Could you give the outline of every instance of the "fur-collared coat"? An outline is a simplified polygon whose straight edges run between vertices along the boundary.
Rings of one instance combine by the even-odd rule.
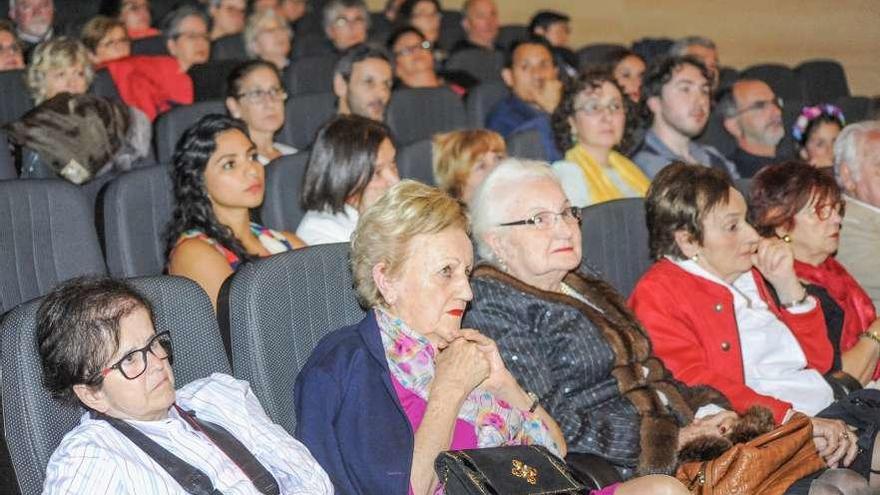
[[[507,367],[525,389],[536,394],[541,404],[562,428],[570,451],[595,453],[615,464],[624,476],[674,472],[676,466],[679,428],[690,423],[700,406],[712,403],[729,408],[727,400],[715,390],[702,387],[690,388],[675,380],[653,352],[647,335],[628,308],[623,299],[612,287],[586,268],[568,274],[563,281],[593,305],[567,295],[540,290],[488,265],[477,266],[472,278],[473,299],[462,326],[476,328],[496,341]]]

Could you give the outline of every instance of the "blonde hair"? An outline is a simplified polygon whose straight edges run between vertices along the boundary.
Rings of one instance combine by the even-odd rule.
[[[373,266],[384,262],[390,275],[395,275],[406,261],[410,239],[420,234],[436,234],[448,228],[460,228],[467,233],[469,225],[463,204],[436,188],[410,180],[403,180],[391,188],[361,216],[351,239],[351,269],[359,302],[365,307],[385,306],[385,302],[372,277]]]
[[[87,48],[79,41],[73,38],[63,36],[54,38],[42,43],[35,48],[32,58],[27,70],[27,84],[37,105],[45,100],[46,73],[52,70],[61,69],[81,64],[84,69],[87,86],[91,84],[94,73],[93,68],[90,62]]]
[[[432,141],[433,173],[435,182],[439,188],[456,198],[461,199],[462,191],[472,169],[480,158],[485,154],[489,152],[504,154],[506,150],[505,140],[498,133],[484,129],[454,131],[435,135]]]
[[[256,43],[256,39],[262,31],[263,24],[271,20],[276,21],[287,33],[289,39],[293,38],[293,32],[288,22],[272,8],[254,13],[248,17],[246,25],[243,34],[245,48],[247,55],[251,58],[259,58],[259,56],[254,50]]]

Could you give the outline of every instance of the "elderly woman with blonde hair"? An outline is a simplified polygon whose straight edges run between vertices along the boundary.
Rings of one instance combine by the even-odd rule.
[[[280,70],[286,67],[289,63],[289,56],[292,45],[293,32],[287,21],[273,9],[267,9],[253,13],[248,19],[243,34],[246,53],[252,58],[264,60],[272,63]]]
[[[435,134],[432,141],[433,173],[437,186],[458,200],[468,203],[483,180],[506,155],[506,147],[504,139],[496,132],[484,129],[474,129]]]
[[[63,92],[74,94],[83,94],[88,90],[94,74],[87,48],[79,41],[73,38],[65,37],[58,37],[42,43],[35,48],[27,72],[27,84],[35,103],[39,104]]]
[[[359,300],[369,311],[360,323],[334,331],[320,342],[297,379],[294,396],[297,420],[296,436],[305,443],[330,476],[338,493],[433,494],[439,482],[433,470],[434,460],[441,451],[524,444],[541,444],[562,457],[567,450],[558,425],[517,382],[505,367],[493,341],[472,329],[461,329],[461,317],[472,295],[468,280],[473,260],[467,217],[460,202],[434,188],[412,181],[402,181],[391,189],[362,215],[351,241],[351,267]]]

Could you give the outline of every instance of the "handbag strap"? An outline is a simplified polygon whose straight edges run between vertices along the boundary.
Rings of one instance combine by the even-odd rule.
[[[149,456],[167,472],[181,487],[186,492],[195,495],[223,495],[215,489],[209,477],[201,471],[180,459],[136,428],[122,420],[105,415],[96,411],[92,411],[92,417],[104,420],[130,440]]]

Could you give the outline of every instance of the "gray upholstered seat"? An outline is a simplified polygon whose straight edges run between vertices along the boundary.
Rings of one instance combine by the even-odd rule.
[[[103,197],[103,226],[106,262],[110,273],[115,276],[126,277],[157,275],[161,274],[165,265],[165,246],[163,235],[173,207],[173,190],[168,166],[157,165],[124,173],[109,184]]]
[[[157,161],[164,164],[171,163],[171,158],[178,140],[186,130],[204,116],[213,113],[226,114],[226,109],[223,101],[206,101],[195,103],[191,105],[177,107],[162,115],[155,121],[154,134]]]
[[[348,243],[315,246],[284,253],[246,264],[234,274],[225,293],[221,293],[219,304],[221,323],[226,319],[231,336],[233,369],[236,377],[248,381],[270,417],[292,434],[296,423],[293,399],[294,381],[319,340],[333,330],[359,321],[365,313],[356,302],[348,261]]]
[[[333,85],[334,69],[339,56],[333,54],[303,57],[294,61],[284,71],[284,84],[288,92],[292,95],[311,93],[319,93],[332,91]]]
[[[7,71],[0,71],[0,125],[15,121],[32,108],[34,104],[25,82],[25,70],[11,70]]]
[[[547,161],[548,157],[540,132],[534,129],[525,129],[512,134],[506,139],[507,151],[507,155],[515,157],[526,158],[534,160]]]
[[[583,209],[582,230],[583,259],[600,270],[606,280],[625,296],[629,295],[638,280],[652,262],[649,256],[648,234],[645,218],[643,198],[625,198],[597,204]]]
[[[789,100],[802,100],[803,98],[801,83],[795,71],[785,65],[772,63],[754,65],[747,68],[740,72],[740,78],[758,79],[765,82],[774,92],[777,96],[783,98],[788,106]]]
[[[310,148],[319,128],[327,121],[336,114],[336,95],[330,92],[295,95],[288,99],[285,108],[285,124],[278,134],[278,140],[300,150]]]
[[[577,54],[580,68],[582,69],[599,64],[605,61],[610,53],[626,48],[626,47],[620,44],[612,43],[596,43],[586,45],[577,50]]]
[[[18,177],[18,172],[16,168],[14,157],[10,151],[10,147],[7,135],[5,132],[0,132],[0,180],[14,179]]]
[[[502,53],[498,51],[479,48],[469,48],[453,53],[447,61],[446,68],[450,70],[460,70],[468,73],[481,82],[494,81],[501,81],[501,71],[504,65],[504,57]]]
[[[400,178],[404,178],[413,179],[431,185],[435,184],[433,175],[432,156],[432,143],[431,139],[426,139],[409,144],[400,149],[396,157]]]
[[[387,123],[398,144],[405,145],[424,139],[431,138],[434,133],[449,131],[464,128],[467,122],[465,108],[459,97],[445,86],[437,88],[407,88],[394,91],[390,100],[387,113]]]
[[[52,398],[42,386],[40,361],[35,348],[35,317],[40,301],[36,300],[20,306],[9,313],[2,323],[2,372],[3,416],[7,441],[22,495],[33,495],[41,493],[45,470],[51,455],[63,436],[78,423],[82,409],[65,405]],[[133,284],[146,295],[153,305],[156,313],[155,326],[157,331],[169,330],[172,334],[175,356],[174,366],[175,384],[178,388],[196,379],[203,378],[214,372],[232,373],[224,353],[212,307],[207,296],[194,281],[177,277],[161,276],[131,280]]]
[[[493,82],[482,82],[470,90],[467,97],[466,106],[469,125],[473,128],[481,128],[485,127],[486,118],[496,104],[510,94],[508,87],[501,81]]]
[[[245,48],[244,34],[240,33],[221,37],[213,41],[211,44],[210,61],[229,60],[246,60],[249,58]]]
[[[308,152],[302,151],[293,155],[279,157],[266,166],[266,185],[264,201],[260,211],[260,217],[262,224],[273,229],[295,232],[302,218],[305,213],[300,206],[303,178],[309,156]]]
[[[80,275],[105,273],[106,269],[95,229],[93,207],[80,188],[62,180],[0,180],[0,233],[0,296],[0,314],[18,304],[40,296],[60,282]]]
[[[810,60],[802,63],[794,69],[801,83],[805,102],[809,104],[816,104],[833,102],[839,98],[850,96],[850,91],[845,71],[842,65],[837,60]]]

